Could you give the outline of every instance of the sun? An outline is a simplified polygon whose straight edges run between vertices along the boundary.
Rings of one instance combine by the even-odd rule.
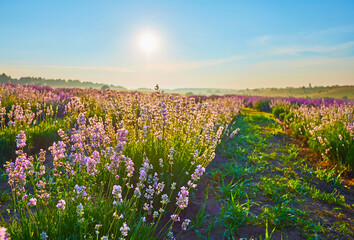
[[[149,54],[155,50],[157,48],[158,42],[157,38],[152,34],[150,33],[145,33],[147,34],[143,34],[140,39],[140,46],[142,49],[144,51]]]

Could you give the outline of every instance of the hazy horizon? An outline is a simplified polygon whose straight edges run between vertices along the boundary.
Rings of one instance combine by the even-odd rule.
[[[224,88],[241,89],[295,87],[307,86],[349,85],[354,85],[354,1],[329,2],[317,1],[278,2],[274,1],[260,2],[230,2],[180,1],[176,2],[150,1],[120,3],[116,1],[38,1],[34,2],[16,1],[4,1],[0,10],[0,27],[2,34],[0,41],[0,73],[5,73],[15,78],[29,76],[59,79],[71,79],[119,85],[129,89],[153,88],[157,82],[161,88],[169,89],[182,88]],[[139,40],[146,31],[152,34],[157,38],[157,47],[149,55],[140,48]]]

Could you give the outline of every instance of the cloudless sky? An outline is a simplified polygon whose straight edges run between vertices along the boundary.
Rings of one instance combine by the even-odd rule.
[[[291,1],[143,1],[94,1],[86,0],[36,1],[0,0],[0,71],[14,77],[33,76],[51,78],[74,79],[120,85],[128,88],[153,87],[157,82],[163,88],[201,87],[232,88],[239,89],[243,88],[276,87],[312,85],[354,85],[354,1],[309,1],[305,0]],[[154,34],[158,40],[158,48],[148,56],[139,46],[139,39],[146,31]]]

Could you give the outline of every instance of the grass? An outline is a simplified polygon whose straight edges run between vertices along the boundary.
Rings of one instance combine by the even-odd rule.
[[[202,233],[201,234],[202,227],[207,218],[212,215],[206,214],[205,213],[205,205],[208,198],[208,188],[206,191],[205,197],[205,201],[203,205],[200,208],[195,217],[195,218],[192,219],[192,224],[189,230],[192,230],[192,228],[197,235],[199,239],[200,238]]]

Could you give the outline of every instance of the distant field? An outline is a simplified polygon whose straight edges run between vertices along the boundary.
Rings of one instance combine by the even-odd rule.
[[[341,86],[339,87],[334,87],[306,88],[286,89],[266,90],[254,91],[250,91],[251,95],[274,96],[285,97],[295,97],[299,98],[301,97],[308,98],[306,97],[313,98],[328,98],[345,99],[354,100],[354,86]]]
[[[161,89],[168,93],[175,93],[187,95],[204,95],[208,96],[213,95],[223,95],[227,94],[246,95],[258,96],[277,97],[315,98],[329,98],[354,100],[354,85],[349,86],[327,86],[303,87],[295,88],[291,87],[283,88],[269,88],[247,89],[232,89],[210,88],[188,88],[166,89]],[[34,77],[22,77],[18,79],[14,78],[3,73],[0,77],[0,84],[11,83],[23,85],[28,85],[47,86],[53,88],[80,88],[84,89],[87,88],[103,90],[107,89],[122,90],[129,90],[121,86],[101,83],[86,82],[82,82],[78,80],[49,79]],[[154,92],[154,89],[150,88],[138,88],[136,89],[128,89],[130,90],[144,92]]]
[[[249,95],[257,96],[278,97],[285,97],[308,98],[328,98],[343,99],[354,100],[354,86],[329,86],[325,87],[318,87],[284,88],[246,89],[245,90],[227,89],[221,89],[191,88],[168,90],[164,90],[167,92],[179,93],[189,95],[222,95],[226,94]]]

